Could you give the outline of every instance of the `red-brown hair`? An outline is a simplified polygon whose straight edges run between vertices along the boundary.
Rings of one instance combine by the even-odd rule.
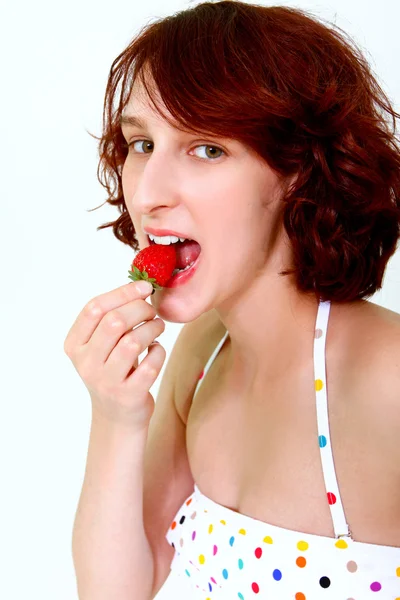
[[[120,116],[127,103],[136,77],[140,78],[153,104],[169,123],[185,130],[233,138],[253,149],[283,181],[297,174],[294,186],[283,188],[282,220],[292,246],[293,262],[281,275],[293,274],[298,289],[324,300],[347,302],[372,296],[381,287],[385,270],[400,237],[400,149],[396,136],[396,113],[359,49],[338,27],[324,25],[306,11],[289,7],[253,5],[234,0],[206,2],[146,25],[112,64],[105,93],[102,137],[98,138],[100,159],[97,176],[109,195],[106,202],[119,208],[120,216],[116,221],[100,225],[97,230],[112,226],[115,238],[139,251],[134,228],[123,198],[121,171],[128,152],[120,125]],[[172,123],[163,112],[145,79],[147,68],[165,105],[177,122]],[[392,130],[385,119],[391,116]]]

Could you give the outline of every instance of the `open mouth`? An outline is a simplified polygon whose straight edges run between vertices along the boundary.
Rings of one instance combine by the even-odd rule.
[[[184,271],[189,270],[191,266],[195,263],[201,252],[201,246],[197,241],[188,239],[182,242],[179,240],[173,243],[175,247],[176,251],[176,268],[173,273],[173,276]],[[149,243],[154,246],[155,242],[149,239]]]

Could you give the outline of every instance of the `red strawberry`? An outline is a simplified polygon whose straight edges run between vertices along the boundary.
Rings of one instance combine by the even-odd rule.
[[[154,293],[155,289],[160,289],[171,278],[172,274],[176,267],[176,251],[173,244],[168,245],[152,244],[139,252],[132,263],[132,271],[129,271],[129,278],[134,281],[141,280],[147,280],[152,284],[154,289],[152,293]]]

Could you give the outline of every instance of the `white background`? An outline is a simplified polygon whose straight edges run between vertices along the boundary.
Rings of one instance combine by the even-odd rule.
[[[70,0],[66,3],[43,0],[14,0],[0,5],[1,111],[0,115],[1,222],[1,415],[1,525],[0,600],[78,600],[71,551],[71,532],[84,474],[91,413],[88,392],[63,350],[64,338],[80,310],[93,297],[128,282],[127,275],[133,252],[114,238],[111,229],[96,232],[96,226],[116,218],[117,211],[107,206],[91,213],[86,211],[105,202],[105,192],[97,180],[97,143],[85,130],[100,136],[105,86],[111,63],[140,29],[149,21],[192,6],[194,2],[165,0],[142,2],[123,0]],[[342,27],[361,45],[391,100],[399,112],[400,82],[398,75],[400,4],[394,0],[367,3],[363,0],[280,3],[303,8]],[[383,289],[370,300],[400,313],[400,257],[398,251],[388,265]],[[160,339],[168,354],[162,370],[151,391],[155,399],[169,354],[182,325],[169,323]],[[171,576],[156,598],[175,600],[186,597]]]

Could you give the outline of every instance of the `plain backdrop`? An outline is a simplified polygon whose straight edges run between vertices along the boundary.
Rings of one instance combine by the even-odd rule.
[[[133,258],[131,249],[115,240],[110,229],[96,232],[97,225],[116,218],[118,212],[110,206],[87,212],[105,201],[105,192],[97,180],[97,143],[85,130],[100,136],[105,85],[111,63],[146,22],[195,5],[185,0],[134,1],[74,0],[67,2],[17,0],[0,3],[1,110],[0,114],[1,226],[0,245],[1,267],[1,395],[0,590],[0,600],[78,600],[71,551],[72,526],[83,480],[91,415],[90,400],[87,390],[63,350],[64,338],[80,310],[91,298],[128,282],[127,271]],[[304,1],[294,3],[284,2],[280,4],[303,8],[342,27],[363,48],[383,88],[399,112],[400,82],[398,73],[400,5],[396,0],[369,3],[364,0]],[[383,289],[369,300],[400,313],[400,251],[389,262]],[[160,339],[168,354],[163,369],[150,391],[155,398],[170,352],[182,325],[169,323]],[[189,598],[181,582],[171,575],[156,598],[163,599]]]

